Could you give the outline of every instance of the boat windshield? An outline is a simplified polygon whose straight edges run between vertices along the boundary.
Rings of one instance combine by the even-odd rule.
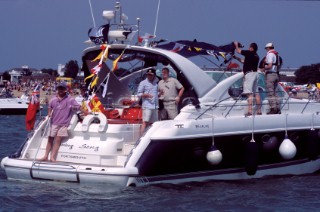
[[[137,94],[137,90],[140,82],[146,78],[146,71],[151,67],[156,69],[156,74],[159,80],[161,79],[161,71],[163,67],[169,68],[171,76],[177,78],[186,88],[190,87],[189,83],[184,77],[183,73],[179,72],[178,69],[163,56],[145,52],[126,50],[123,54],[117,65],[117,69],[113,72],[114,66],[114,62],[121,54],[123,50],[117,49],[109,49],[108,58],[101,68],[98,74],[98,79],[96,93],[102,103],[106,108],[115,107],[121,107],[123,100],[130,99]],[[83,68],[86,77],[90,75],[89,70],[92,70],[98,63],[98,61],[92,62],[92,60],[102,51],[96,51],[94,55],[92,51],[83,56],[84,65]],[[191,95],[195,95],[191,90]]]

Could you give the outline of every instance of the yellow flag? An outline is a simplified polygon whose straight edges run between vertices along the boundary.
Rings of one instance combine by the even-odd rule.
[[[101,46],[102,50],[96,58],[92,60],[92,62],[96,61],[102,58],[103,62],[105,62],[107,58],[108,52],[108,48],[105,44]]]
[[[94,59],[91,61],[93,62],[98,60],[102,57],[103,53],[103,51],[101,51],[98,56]]]
[[[113,67],[112,71],[114,71],[118,69],[118,62],[122,56],[124,52],[122,52],[119,57],[114,60],[113,63]]]
[[[96,85],[98,80],[98,76],[96,76],[92,83],[91,82],[90,88],[92,88]]]
[[[83,80],[86,81],[86,80],[91,78],[96,74],[92,74],[90,75]]]
[[[220,56],[222,56],[225,60],[226,58],[226,56],[224,52],[219,52]]]
[[[87,111],[90,112],[88,107],[86,101],[82,101],[81,108],[83,111]]]

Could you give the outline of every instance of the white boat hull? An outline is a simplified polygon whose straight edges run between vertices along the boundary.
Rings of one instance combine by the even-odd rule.
[[[23,161],[6,157],[2,160],[1,165],[5,170],[8,179],[21,180],[46,180],[81,183],[85,184],[106,183],[121,186],[142,186],[154,184],[165,183],[176,184],[190,182],[201,182],[213,180],[241,180],[254,179],[272,176],[301,175],[314,173],[320,169],[320,159],[312,160],[303,160],[292,162],[285,162],[281,164],[259,166],[255,175],[248,175],[244,168],[208,171],[204,171],[191,173],[151,176],[140,176],[137,169],[119,168],[97,167],[93,167],[82,165],[55,163],[44,163],[29,161]]]

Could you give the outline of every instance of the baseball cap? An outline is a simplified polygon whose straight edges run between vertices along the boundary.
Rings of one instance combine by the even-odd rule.
[[[266,48],[274,48],[273,43],[267,43],[265,47]]]
[[[57,86],[57,88],[61,87],[65,89],[67,89],[67,87],[66,83],[62,82],[60,82]]]
[[[154,75],[155,75],[155,70],[153,69],[149,69],[147,72],[147,74]]]
[[[80,88],[80,90],[87,90],[87,89],[86,85],[81,85]]]

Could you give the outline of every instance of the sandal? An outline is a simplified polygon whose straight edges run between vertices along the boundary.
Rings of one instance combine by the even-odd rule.
[[[252,116],[252,113],[249,112],[245,114],[245,117],[250,116]]]

